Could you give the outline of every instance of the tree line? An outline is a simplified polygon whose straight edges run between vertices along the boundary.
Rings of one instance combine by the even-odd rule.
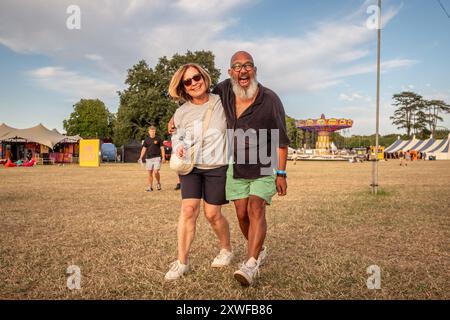
[[[424,138],[430,134],[435,135],[438,127],[438,123],[443,121],[442,115],[446,113],[450,113],[450,106],[444,100],[429,100],[425,99],[420,95],[413,92],[406,91],[398,94],[394,94],[393,97],[394,102],[393,105],[397,107],[390,119],[392,120],[393,125],[396,125],[398,129],[405,129],[407,137],[411,137],[412,134]]]

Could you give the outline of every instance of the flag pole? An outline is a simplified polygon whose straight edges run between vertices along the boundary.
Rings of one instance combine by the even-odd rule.
[[[379,138],[379,115],[380,93],[380,66],[381,44],[381,0],[378,0],[378,28],[377,54],[377,76],[376,109],[376,124],[375,147],[375,157],[372,163],[372,182],[371,186],[373,195],[378,193],[378,160]]]

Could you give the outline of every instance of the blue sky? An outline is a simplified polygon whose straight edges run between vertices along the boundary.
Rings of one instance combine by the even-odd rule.
[[[82,98],[99,98],[105,102],[110,111],[117,112],[119,102],[116,91],[123,90],[127,69],[143,58],[153,67],[162,55],[170,56],[190,50],[212,50],[216,56],[216,62],[222,73],[222,79],[226,78],[228,61],[233,52],[243,49],[252,53],[258,68],[258,80],[277,92],[284,103],[287,114],[297,119],[320,117],[321,112],[330,117],[344,117],[354,119],[355,125],[346,134],[370,134],[375,132],[375,97],[376,31],[366,27],[372,13],[366,13],[369,6],[376,4],[376,0],[321,0],[317,1],[257,0],[187,0],[167,1],[163,0],[33,1],[1,0],[0,5],[0,121],[19,128],[29,127],[39,123],[62,131],[62,121],[70,115],[74,104]],[[411,89],[427,98],[442,99],[450,104],[450,21],[436,0],[383,0],[382,67],[381,90],[381,134],[401,132],[391,125],[389,117],[393,113],[392,94]],[[81,11],[81,30],[69,30],[66,26],[67,6],[77,4]],[[446,115],[443,126],[450,128],[450,115]],[[450,0],[441,0],[442,4],[450,11]]]

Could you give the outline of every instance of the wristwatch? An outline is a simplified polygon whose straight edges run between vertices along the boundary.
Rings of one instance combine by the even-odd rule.
[[[277,177],[282,177],[286,178],[287,176],[286,171],[284,170],[276,170],[276,173]]]

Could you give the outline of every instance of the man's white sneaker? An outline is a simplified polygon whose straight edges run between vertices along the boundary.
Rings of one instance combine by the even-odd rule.
[[[179,260],[177,260],[170,265],[170,270],[166,273],[165,278],[166,281],[171,281],[179,279],[181,277],[189,271],[189,265],[182,264]]]
[[[243,263],[240,264],[240,269],[235,272],[233,277],[243,285],[246,286],[250,286],[255,278],[259,275],[259,265],[257,260],[252,257],[247,262]]]
[[[213,267],[218,267],[216,268],[224,267],[230,265],[231,262],[234,256],[233,252],[230,251],[226,249],[222,249],[218,255],[216,256],[211,265]]]
[[[262,247],[257,260],[258,261],[258,265],[260,266],[264,264],[267,254],[267,246],[264,246]]]

